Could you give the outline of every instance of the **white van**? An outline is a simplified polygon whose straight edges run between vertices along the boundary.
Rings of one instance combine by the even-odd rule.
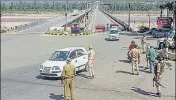
[[[109,32],[109,40],[119,40],[120,37],[119,33],[120,33],[118,29],[119,28],[111,28]]]

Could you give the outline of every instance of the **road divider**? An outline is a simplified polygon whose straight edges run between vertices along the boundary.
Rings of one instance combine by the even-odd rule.
[[[55,33],[47,32],[46,34],[52,35],[63,36],[78,36],[89,35],[93,34],[90,32],[83,32],[79,34],[74,34],[68,33],[70,34],[59,33]]]

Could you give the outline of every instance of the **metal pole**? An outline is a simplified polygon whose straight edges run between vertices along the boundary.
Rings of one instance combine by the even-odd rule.
[[[86,1],[85,8],[85,31],[87,28],[86,22],[87,24],[86,16],[87,9],[86,5],[87,7],[87,3]]]
[[[174,2],[173,5],[174,3],[173,8],[173,30],[176,30],[176,18],[175,20],[176,16],[176,8],[175,10],[176,6],[176,1],[172,1]]]
[[[117,9],[116,5],[116,1],[115,4],[115,14],[116,12],[116,7]]]
[[[130,8],[130,3],[128,3],[129,5],[129,16],[128,25],[129,31],[130,29],[130,12],[131,6]]]
[[[66,15],[65,20],[65,29],[67,26],[67,14],[68,4],[68,0],[66,2],[66,6],[65,17]]]
[[[149,21],[149,30],[150,28],[150,12],[148,13]]]

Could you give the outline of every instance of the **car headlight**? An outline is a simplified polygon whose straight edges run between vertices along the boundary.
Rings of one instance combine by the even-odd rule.
[[[40,65],[40,69],[43,69],[43,65]]]
[[[53,66],[52,70],[60,70],[60,67],[58,66]]]

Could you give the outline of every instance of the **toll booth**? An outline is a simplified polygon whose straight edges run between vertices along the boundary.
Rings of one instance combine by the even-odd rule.
[[[71,33],[74,34],[79,34],[80,32],[80,30],[79,23],[74,23],[72,24]]]

